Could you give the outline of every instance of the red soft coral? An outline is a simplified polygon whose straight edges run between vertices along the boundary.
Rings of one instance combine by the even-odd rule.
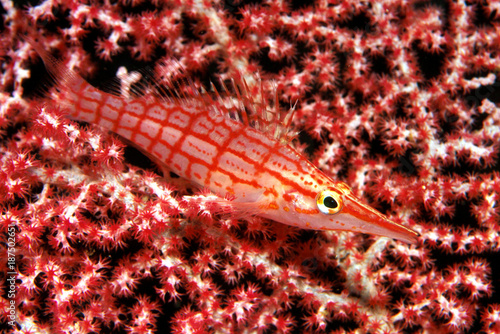
[[[9,253],[8,233],[15,234],[15,262],[1,262],[1,273],[16,272],[15,297],[9,297],[10,285],[3,283],[0,320],[17,332],[158,332],[168,325],[173,332],[293,332],[348,331],[394,333],[402,331],[455,333],[479,331],[499,333],[499,306],[494,303],[498,282],[491,278],[492,260],[500,246],[498,161],[500,117],[497,96],[500,40],[498,6],[494,1],[445,3],[426,6],[414,2],[316,1],[311,5],[292,2],[239,2],[146,1],[90,2],[43,0],[22,10],[3,0],[0,52],[3,62],[0,78],[0,251]],[[195,84],[241,77],[248,78],[248,91],[256,91],[255,71],[263,78],[264,100],[273,98],[271,86],[277,87],[280,106],[296,105],[295,128],[301,132],[296,142],[326,174],[349,183],[355,192],[395,220],[421,232],[418,244],[410,245],[352,233],[306,231],[257,218],[232,215],[231,207],[221,208],[221,200],[172,175],[136,166],[133,154],[120,139],[91,125],[72,122],[48,99],[41,101],[32,90],[40,70],[29,45],[15,39],[28,30],[46,49],[93,82],[112,75],[119,66],[163,68],[161,84],[178,78],[166,78],[174,66],[182,65]],[[124,95],[142,91],[142,78],[122,67],[116,75]],[[14,304],[17,317],[11,318],[7,306]],[[177,57],[178,64],[164,60]]]

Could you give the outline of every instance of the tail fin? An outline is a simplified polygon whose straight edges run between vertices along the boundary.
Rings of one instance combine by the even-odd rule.
[[[36,51],[43,61],[50,77],[51,88],[47,90],[47,97],[53,100],[63,109],[68,112],[70,118],[82,121],[96,123],[98,116],[94,105],[105,98],[106,93],[99,90],[91,85],[78,74],[69,68],[61,61],[52,56],[40,43],[28,36],[20,36]]]
[[[56,87],[61,85],[66,86],[72,86],[76,82],[81,80],[84,81],[78,74],[71,70],[60,61],[54,57],[38,42],[29,36],[21,36],[19,37],[29,43],[32,48],[36,51],[43,61],[46,68],[50,76],[51,81]]]

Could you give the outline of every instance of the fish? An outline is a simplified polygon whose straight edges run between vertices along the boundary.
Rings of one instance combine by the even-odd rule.
[[[347,184],[333,179],[324,173],[293,147],[287,138],[294,108],[292,107],[285,118],[276,117],[271,124],[263,124],[268,112],[263,103],[254,103],[255,99],[246,89],[239,89],[233,98],[238,101],[231,106],[220,102],[220,93],[213,87],[213,97],[207,92],[198,91],[190,95],[181,93],[175,97],[127,96],[105,92],[96,88],[52,56],[35,41],[27,39],[42,59],[55,84],[57,104],[65,110],[70,118],[94,124],[119,135],[178,175],[201,187],[206,188],[222,198],[230,196],[233,207],[281,223],[305,229],[350,231],[387,237],[408,243],[415,243],[420,235],[413,230],[393,221],[358,198]],[[261,122],[236,116],[245,113],[245,105],[262,113]],[[246,86],[245,81],[240,81],[240,85]]]

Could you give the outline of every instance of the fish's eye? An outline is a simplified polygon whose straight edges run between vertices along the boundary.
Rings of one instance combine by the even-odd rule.
[[[325,190],[318,194],[316,201],[318,209],[325,214],[336,214],[342,209],[343,203],[341,196],[337,193],[329,190]]]

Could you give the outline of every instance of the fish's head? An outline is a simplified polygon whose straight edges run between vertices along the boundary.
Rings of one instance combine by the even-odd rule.
[[[281,208],[266,216],[283,223],[309,229],[320,230],[341,230],[364,233],[388,237],[410,243],[415,242],[419,234],[411,229],[388,219],[385,215],[361,201],[344,182],[331,182],[324,188],[314,193],[315,197],[305,195],[290,189],[282,194],[281,199],[276,207]]]

